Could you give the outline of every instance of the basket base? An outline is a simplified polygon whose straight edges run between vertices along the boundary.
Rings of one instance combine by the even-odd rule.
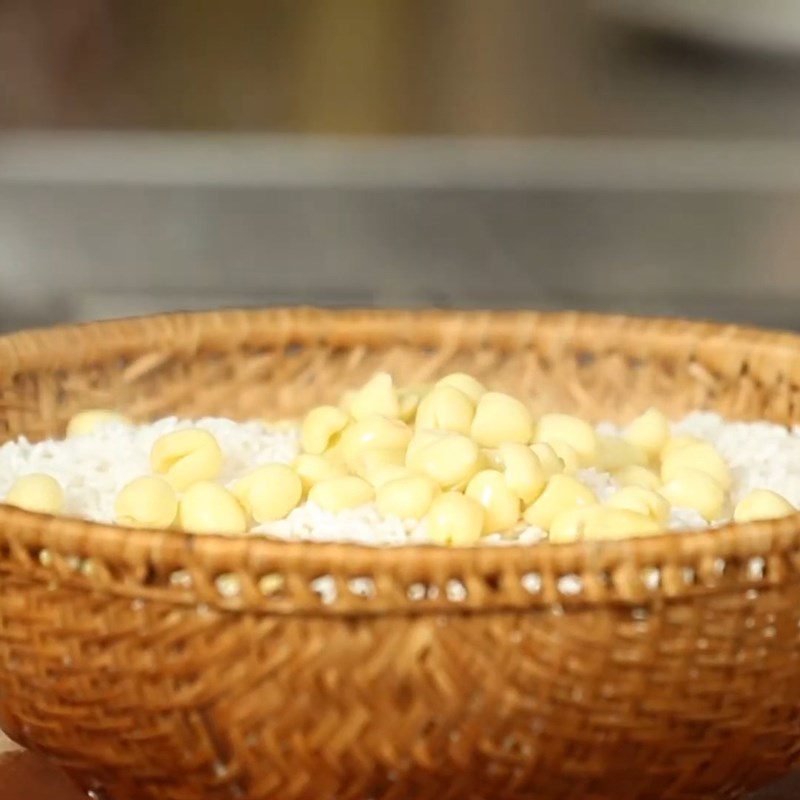
[[[479,787],[464,793],[461,789],[455,794],[440,786],[428,793],[418,785],[412,790],[397,786],[378,794],[369,792],[357,800],[416,800],[421,797],[448,800],[566,800],[562,792],[513,790],[506,792],[488,791]],[[142,784],[132,785],[126,782],[111,789],[99,786],[96,781],[86,780],[85,775],[71,773],[65,770],[71,781],[70,787],[61,794],[41,794],[42,800],[139,800],[162,797],[158,787]],[[769,782],[762,788],[752,793],[741,787],[728,786],[720,791],[711,793],[698,793],[688,790],[684,793],[671,793],[667,800],[796,800],[800,795],[800,772],[777,782]],[[236,786],[233,791],[223,790],[219,795],[213,794],[213,800],[232,798],[239,800],[280,800],[280,795],[251,792]],[[600,788],[590,795],[582,792],[567,799],[580,798],[587,800],[620,800],[620,792],[610,787],[607,792]],[[665,796],[655,785],[650,793],[637,793],[634,800],[665,800]],[[204,792],[200,794],[179,794],[180,800],[212,800],[211,796]],[[3,800],[40,800],[40,796],[35,793],[9,797],[3,796]],[[48,781],[52,784],[57,771],[46,762],[44,766]],[[312,792],[307,800],[319,800],[319,796]],[[334,796],[324,800],[338,800]]]
[[[115,794],[91,784],[85,773],[73,773],[71,779],[67,777],[67,772],[57,768],[41,756],[27,751],[15,750],[0,755],[0,784],[3,788],[2,792],[3,800],[115,800],[139,800],[141,793]],[[800,795],[800,772],[788,776],[751,795],[731,788],[723,794],[706,795],[702,800],[789,800],[796,800]],[[517,795],[513,800],[530,800],[530,795]],[[469,800],[476,800],[481,796],[477,794]],[[607,795],[610,800],[618,795]],[[692,800],[701,800],[697,796]]]

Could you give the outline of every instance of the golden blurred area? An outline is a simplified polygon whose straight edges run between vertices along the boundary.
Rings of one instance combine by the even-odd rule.
[[[0,6],[0,71],[15,78],[0,83],[0,125],[7,127],[80,128],[388,134],[618,135],[773,134],[800,130],[800,75],[788,65],[751,64],[639,36],[595,12],[601,0],[234,0],[138,0],[5,0]]]

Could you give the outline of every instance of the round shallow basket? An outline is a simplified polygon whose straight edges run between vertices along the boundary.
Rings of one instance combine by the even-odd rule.
[[[0,721],[12,738],[54,759],[93,797],[120,800],[513,800],[731,799],[789,769],[800,753],[800,518],[637,540],[553,546],[385,549],[131,530],[1,508],[0,513]],[[675,417],[697,408],[715,409],[730,418],[795,422],[800,414],[800,336],[709,324],[571,314],[456,312],[335,312],[295,309],[164,316],[23,333],[0,339],[0,438],[60,436],[70,415],[85,407],[114,407],[142,421],[167,414],[286,418],[334,397],[378,370],[390,370],[400,382],[424,381],[453,370],[469,371],[491,386],[531,397],[538,410],[560,409],[622,422],[652,404]],[[321,596],[314,586],[326,575],[336,590]]]

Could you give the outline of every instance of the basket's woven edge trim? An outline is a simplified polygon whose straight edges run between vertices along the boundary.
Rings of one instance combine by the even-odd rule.
[[[3,510],[11,523],[0,527],[0,571],[35,580],[80,582],[88,589],[182,604],[201,603],[230,610],[257,609],[275,613],[386,613],[390,611],[527,609],[649,603],[689,596],[726,587],[740,590],[782,584],[800,577],[800,514],[773,522],[748,523],[715,530],[665,535],[643,539],[563,545],[456,548],[424,547],[372,548],[358,545],[278,542],[258,537],[193,536],[177,532],[140,531],[39,515],[8,507]]]
[[[631,598],[611,598],[601,604],[570,594],[565,594],[556,602],[547,602],[538,592],[526,598],[526,602],[510,602],[501,597],[488,601],[469,598],[456,601],[442,593],[417,599],[407,598],[404,604],[379,598],[339,597],[327,603],[318,598],[314,604],[299,605],[291,598],[278,599],[245,597],[240,593],[234,596],[220,594],[198,597],[197,591],[190,587],[184,589],[138,586],[122,583],[109,583],[91,576],[81,574],[80,562],[75,562],[73,574],[66,577],[54,577],[47,569],[31,570],[24,576],[16,569],[0,563],[0,578],[8,581],[15,587],[34,583],[54,591],[62,588],[130,600],[133,611],[143,609],[149,602],[193,609],[201,613],[211,609],[232,614],[245,613],[268,617],[287,617],[310,618],[341,617],[356,619],[392,617],[508,615],[538,613],[559,616],[567,614],[596,611],[599,607],[622,610],[656,609],[690,600],[704,598],[740,595],[743,590],[757,594],[777,587],[773,581],[754,579],[746,585],[703,584],[693,581],[681,595],[668,596],[654,588]],[[793,576],[782,581],[779,586],[800,584],[800,571]]]

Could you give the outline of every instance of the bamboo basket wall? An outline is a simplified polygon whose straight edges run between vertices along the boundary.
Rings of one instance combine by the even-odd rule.
[[[383,549],[128,530],[1,507],[0,512],[0,723],[13,738],[58,762],[93,797],[114,800],[513,800],[601,800],[734,798],[790,768],[800,751],[800,517],[631,541],[553,546]],[[530,397],[539,411],[558,409],[623,421],[651,404],[676,417],[696,408],[714,408],[730,418],[799,421],[800,337],[721,325],[570,314],[543,315],[527,312],[338,312],[280,309],[155,317],[21,333],[0,339],[0,438],[60,435],[72,413],[87,407],[115,407],[142,421],[165,414],[285,417],[335,397],[379,369],[391,371],[400,382],[422,381],[455,370],[469,371],[490,386]],[[311,584],[320,575],[335,579],[335,599],[325,604]]]

